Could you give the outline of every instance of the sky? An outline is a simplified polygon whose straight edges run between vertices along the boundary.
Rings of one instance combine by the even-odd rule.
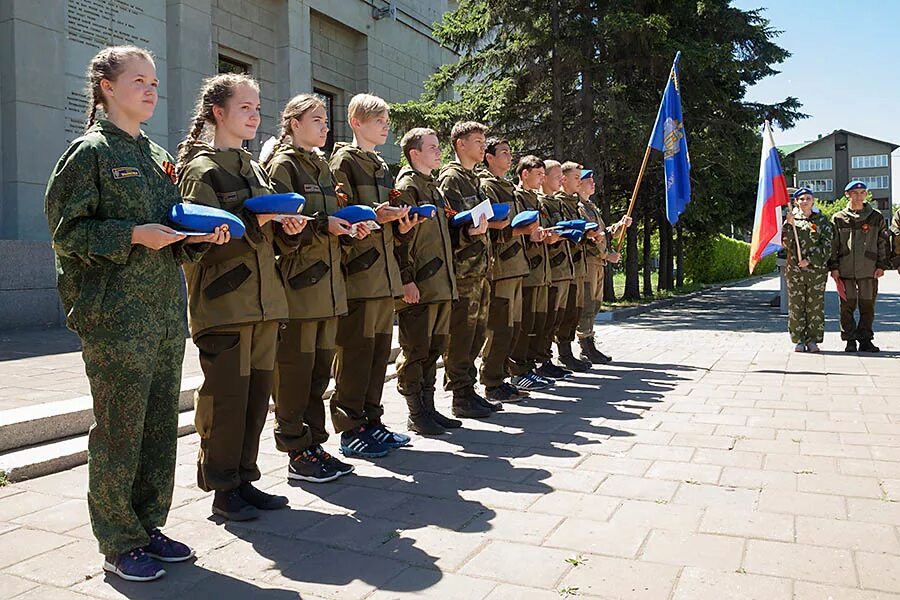
[[[896,63],[900,57],[900,0],[734,0],[733,5],[744,10],[761,8],[773,28],[782,31],[775,41],[792,55],[776,68],[782,73],[762,80],[748,91],[748,101],[775,102],[794,95],[803,103],[802,111],[811,116],[785,132],[775,131],[776,144],[781,145],[808,141],[837,129],[843,129],[871,137],[900,144],[900,66]]]

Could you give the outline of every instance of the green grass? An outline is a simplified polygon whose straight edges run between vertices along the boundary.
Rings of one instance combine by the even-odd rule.
[[[9,485],[9,480],[5,471],[0,470],[0,487],[3,487]]]
[[[702,284],[686,283],[686,284],[673,290],[657,290],[658,280],[658,273],[654,272],[651,275],[651,282],[654,293],[653,297],[641,297],[641,299],[635,301],[629,300],[619,300],[610,303],[604,302],[604,306],[619,308],[641,305],[657,300],[686,294],[704,289],[709,286]],[[617,298],[621,298],[624,292],[626,276],[624,272],[616,272],[613,277],[614,290]],[[643,279],[641,275],[640,280],[640,287],[643,288]]]

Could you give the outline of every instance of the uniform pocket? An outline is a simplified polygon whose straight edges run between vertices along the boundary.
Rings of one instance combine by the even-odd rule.
[[[456,252],[456,257],[460,260],[466,260],[474,257],[481,253],[484,248],[484,243],[480,241],[476,241],[471,244],[463,248]]]
[[[203,291],[204,295],[209,299],[215,299],[236,290],[249,278],[252,273],[249,267],[242,263],[235,267],[215,279],[206,286]]]
[[[327,274],[330,269],[330,265],[320,260],[315,263],[298,274],[290,278],[288,282],[291,288],[297,290],[311,286],[317,283]]]
[[[533,255],[529,260],[529,264],[531,269],[535,269],[540,266],[543,260],[543,255]]]
[[[368,250],[346,263],[346,271],[347,275],[353,275],[367,270],[373,266],[380,256],[380,254],[376,248],[369,248]]]
[[[577,262],[581,261],[582,257],[583,254],[581,250],[577,250],[572,256],[573,262]]]
[[[416,271],[415,278],[418,283],[426,280],[435,275],[440,269],[444,263],[442,259],[438,257],[435,257]]]
[[[518,254],[522,247],[521,241],[516,241],[498,255],[503,261],[508,260],[512,258]]]
[[[557,267],[561,265],[566,260],[566,256],[565,252],[560,252],[550,258],[550,263],[552,267]]]

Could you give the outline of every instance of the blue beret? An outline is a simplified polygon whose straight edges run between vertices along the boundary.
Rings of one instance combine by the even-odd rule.
[[[249,199],[244,202],[244,207],[251,212],[258,214],[295,214],[300,213],[305,203],[305,198],[299,194],[293,193],[286,193],[282,194],[272,194],[254,197]]]
[[[363,205],[350,205],[335,212],[333,216],[343,219],[352,224],[368,221],[377,221],[377,216],[375,212],[371,207]]]
[[[236,238],[242,237],[245,231],[245,226],[239,217],[225,210],[199,204],[185,203],[174,204],[168,213],[169,220],[176,225],[176,228],[191,232],[204,233],[213,233],[217,226],[227,225],[231,237]]]
[[[509,217],[510,209],[509,205],[505,203],[497,203],[491,204],[493,211],[493,216],[488,220],[494,222],[499,221],[503,221]]]
[[[564,238],[574,243],[578,243],[583,239],[584,232],[578,229],[573,229],[564,229],[559,231],[559,235]]]
[[[511,224],[512,228],[524,227],[536,222],[539,218],[539,211],[535,210],[527,210],[519,213],[512,219]]]
[[[592,170],[582,169],[581,172],[580,179],[583,180],[589,178],[593,176],[593,172]]]
[[[587,222],[585,228],[585,232],[591,231],[595,230],[599,228],[599,223],[593,222]]]
[[[812,191],[808,188],[804,187],[800,187],[802,188],[799,188],[794,192],[792,196],[794,199],[798,198],[803,195],[806,194],[814,195]]]
[[[866,184],[859,180],[850,181],[845,187],[843,191],[849,191],[853,189],[868,189]]]
[[[432,204],[425,204],[422,205],[410,207],[409,216],[418,215],[422,218],[430,219],[436,217],[436,207]]]
[[[586,220],[580,219],[575,219],[573,220],[566,220],[558,222],[556,226],[566,229],[575,229],[579,231],[584,231],[587,224]]]
[[[472,218],[471,211],[467,210],[466,211],[462,211],[453,216],[450,221],[450,225],[454,227],[461,227],[467,224],[473,224]]]

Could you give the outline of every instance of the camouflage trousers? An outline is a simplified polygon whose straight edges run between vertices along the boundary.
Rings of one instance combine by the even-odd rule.
[[[91,524],[101,552],[106,555],[118,554],[149,543],[149,533],[165,524],[172,498],[176,457],[178,404],[185,344],[182,327],[147,328],[142,334],[123,338],[111,332],[82,334],[83,357],[93,399],[94,422],[90,429],[88,445],[88,501]]]
[[[788,328],[792,343],[819,343],[823,342],[825,320],[824,309],[824,298],[827,273],[791,273],[786,276],[788,295]]]
[[[451,309],[448,347],[444,355],[445,375],[444,386],[447,391],[467,390],[474,387],[477,380],[476,360],[485,340],[487,319],[490,302],[490,288],[487,280],[482,278],[467,278],[457,280],[458,300],[453,301]]]

